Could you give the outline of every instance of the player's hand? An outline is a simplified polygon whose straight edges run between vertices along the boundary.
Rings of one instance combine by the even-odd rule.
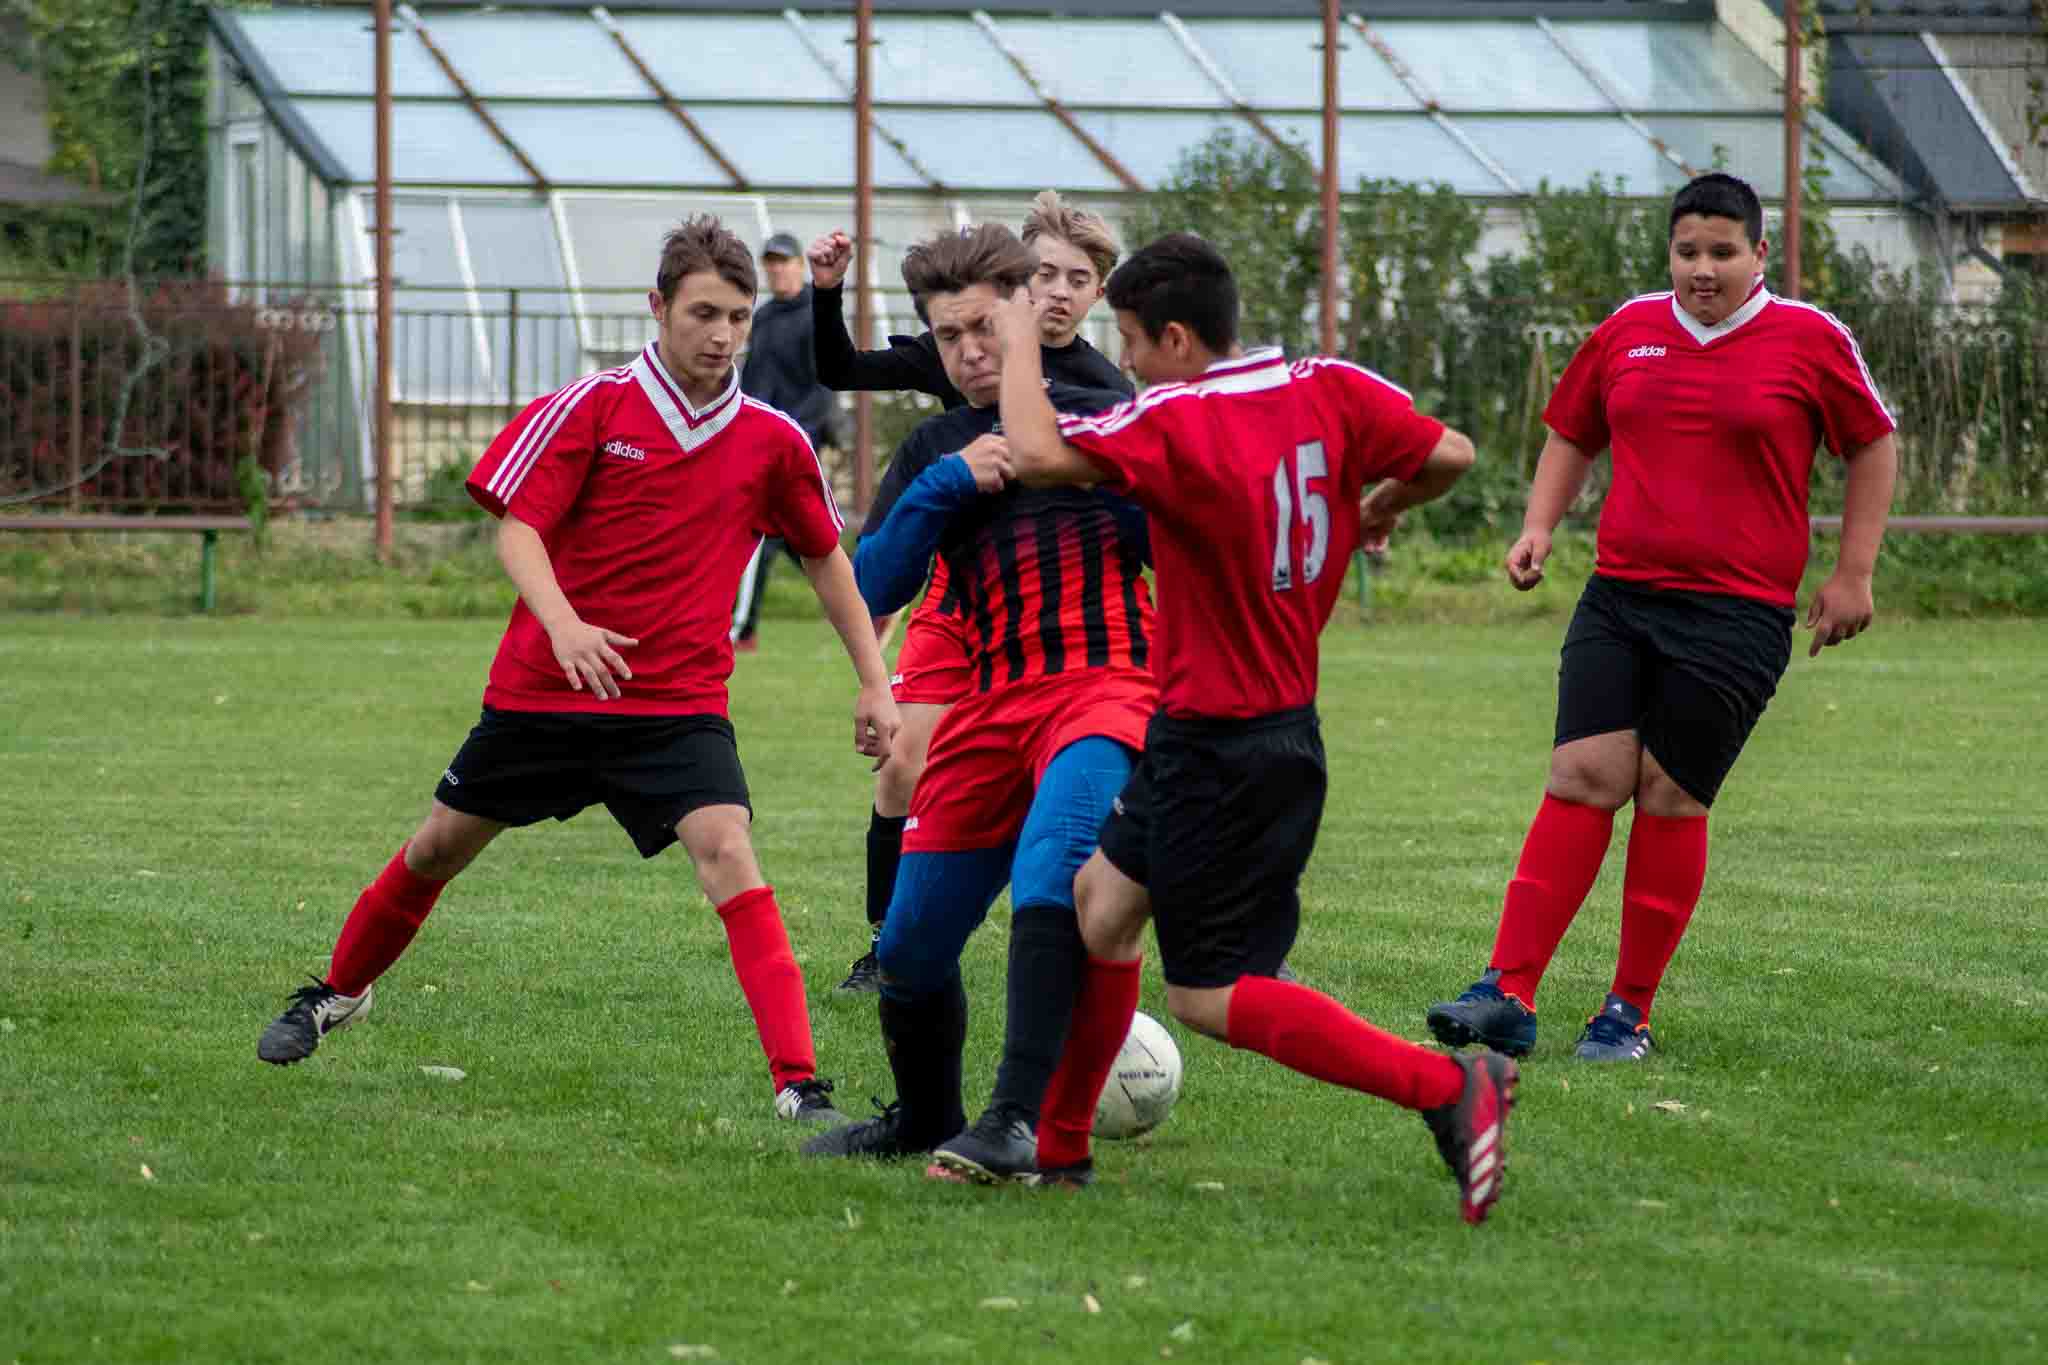
[[[1359,549],[1369,555],[1380,555],[1386,552],[1392,533],[1400,526],[1403,509],[1398,502],[1397,491],[1400,484],[1389,479],[1376,486],[1362,501],[1360,507]]]
[[[1026,286],[1019,286],[1009,299],[999,304],[996,310],[996,325],[999,336],[1006,351],[1012,346],[1035,346],[1040,344],[1040,308]]]
[[[855,748],[862,754],[880,759],[886,758],[901,727],[900,716],[889,687],[885,684],[872,688],[863,688],[858,695],[855,708]]]
[[[1551,552],[1552,540],[1548,532],[1525,530],[1508,552],[1505,562],[1507,575],[1512,585],[1519,591],[1529,591],[1542,581],[1544,564]]]
[[[983,493],[999,493],[1016,477],[1006,437],[989,432],[978,437],[959,453],[973,474],[977,489]]]
[[[630,668],[616,647],[629,647],[639,644],[638,639],[589,624],[577,619],[550,634],[553,651],[572,689],[580,691],[587,687],[593,696],[603,699],[614,699],[620,696],[619,680],[633,677]]]
[[[1814,632],[1808,658],[1817,657],[1823,648],[1846,642],[1867,629],[1874,615],[1872,580],[1866,575],[1845,573],[1839,570],[1821,586],[1809,606],[1805,625]]]
[[[806,252],[814,287],[827,289],[840,287],[851,264],[853,248],[851,240],[844,231],[834,231],[818,236]]]

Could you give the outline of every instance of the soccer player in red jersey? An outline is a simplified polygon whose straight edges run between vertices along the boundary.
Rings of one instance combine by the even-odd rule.
[[[779,1115],[813,1121],[838,1119],[816,1070],[803,985],[772,890],[763,881],[750,840],[751,806],[727,711],[726,682],[733,664],[727,611],[747,562],[764,536],[781,535],[800,559],[859,676],[855,747],[870,756],[885,753],[898,725],[879,649],[840,539],[843,524],[814,452],[793,420],[740,392],[734,359],[747,338],[756,279],[749,250],[713,218],[694,218],[667,235],[650,304],[658,336],[630,365],[593,374],[532,403],[491,444],[466,483],[471,496],[499,519],[499,556],[520,594],[490,670],[480,719],[446,770],[424,822],[355,903],[323,979],[301,990],[258,1042],[262,1060],[286,1065],[312,1054],[321,1037],[369,1011],[374,981],[404,952],[446,886],[502,831],[604,804],[645,858],[680,840],[721,920],[768,1062]]]
[[[892,680],[904,727],[879,773],[867,841],[867,917],[876,941],[893,892],[911,798],[925,762],[931,737],[943,710],[972,691],[960,594],[952,590],[943,559],[936,559],[927,589],[908,620]],[[1056,191],[1037,195],[1019,236],[1038,255],[1029,288],[1043,303],[1039,341],[1045,373],[1056,382],[1082,389],[1104,389],[1130,396],[1130,383],[1111,361],[1079,335],[1079,328],[1100,296],[1102,283],[1119,258],[1115,239],[1101,216],[1069,206]],[[843,318],[842,283],[852,257],[852,240],[841,231],[820,236],[810,248],[814,346],[820,382],[840,390],[905,390],[933,395],[950,411],[968,403],[948,375],[933,332],[891,338],[888,348],[857,351]],[[868,951],[854,961],[840,991],[873,991],[879,988],[879,968],[872,939]]]
[[[1612,454],[1612,482],[1600,514],[1596,564],[1563,641],[1555,735],[1546,790],[1507,891],[1488,971],[1456,1000],[1432,1005],[1425,1018],[1438,1039],[1524,1055],[1536,1042],[1536,987],[1604,861],[1617,810],[1632,800],[1618,960],[1609,995],[1581,1034],[1575,1055],[1590,1061],[1640,1061],[1653,1044],[1648,1022],[1655,994],[1697,903],[1707,867],[1707,813],[1789,663],[1796,594],[1809,552],[1808,488],[1817,445],[1823,442],[1848,465],[1840,559],[1808,610],[1812,655],[1862,633],[1873,617],[1872,578],[1897,470],[1894,427],[1849,329],[1816,307],[1774,297],[1761,282],[1767,252],[1760,203],[1746,182],[1718,172],[1694,179],[1673,198],[1668,225],[1671,290],[1635,298],[1610,315],[1576,353],[1544,412],[1548,428],[1520,534],[1506,558],[1507,577],[1521,591],[1540,582],[1554,531],[1603,448]]]
[[[898,1095],[882,1116],[820,1134],[804,1146],[810,1156],[900,1157],[930,1151],[965,1127],[960,1070],[968,1006],[958,966],[962,948],[1007,882],[1012,901],[1006,1042],[988,1119],[1022,1151],[1021,1172],[1035,1179],[1038,1106],[1059,1057],[1083,951],[1073,904],[1073,878],[1130,766],[1158,697],[1151,668],[1151,601],[1143,575],[1142,517],[1129,504],[1085,490],[1006,488],[1007,456],[996,403],[1003,365],[1020,350],[1037,361],[1037,335],[998,348],[993,323],[1001,301],[1031,278],[1034,254],[1003,226],[987,225],[921,242],[906,258],[903,272],[967,406],[930,418],[899,450],[858,551],[855,569],[872,612],[899,610],[920,588],[935,550],[946,563],[968,633],[970,694],[945,711],[912,800],[899,874],[879,939],[881,1025]],[[1047,401],[1071,410],[1100,412],[1120,400],[1116,392],[1053,387]]]
[[[1376,1029],[1327,995],[1275,976],[1299,928],[1298,882],[1311,854],[1328,786],[1315,699],[1321,629],[1334,608],[1353,548],[1385,537],[1403,510],[1446,492],[1474,459],[1467,438],[1415,410],[1408,394],[1363,368],[1323,356],[1290,363],[1275,348],[1247,352],[1237,343],[1238,293],[1228,263],[1200,237],[1175,233],[1141,248],[1110,277],[1107,289],[1129,365],[1150,387],[1137,399],[1096,417],[1055,416],[1029,363],[1004,371],[1001,406],[1014,464],[1023,481],[1100,482],[1146,509],[1158,568],[1160,712],[1149,727],[1143,754],[1076,883],[1087,958],[1065,1052],[1045,1100],[1037,1160],[1054,1169],[1086,1162],[1093,1109],[1136,1007],[1142,928],[1154,920],[1171,1011],[1191,1028],[1319,1079],[1385,1098],[1422,1113],[1461,1187],[1461,1215],[1479,1222],[1501,1191],[1505,1129],[1517,1079],[1513,1063],[1489,1053],[1470,1060],[1444,1056]],[[1013,299],[1002,321],[1012,339],[1031,326],[1028,301]]]

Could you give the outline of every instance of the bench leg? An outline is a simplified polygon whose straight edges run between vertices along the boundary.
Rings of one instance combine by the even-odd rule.
[[[206,530],[202,534],[199,606],[201,610],[210,612],[215,607],[216,595],[215,586],[218,531]]]

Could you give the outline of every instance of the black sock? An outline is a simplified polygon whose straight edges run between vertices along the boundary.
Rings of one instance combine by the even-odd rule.
[[[1008,1011],[1004,1052],[990,1104],[1011,1107],[1035,1125],[1048,1086],[1064,1046],[1085,964],[1086,952],[1073,908],[1040,904],[1013,911],[1008,964]]]
[[[878,1001],[881,1030],[896,1086],[903,1134],[913,1145],[934,1146],[961,1131],[966,1126],[961,1095],[963,1053],[968,1011],[964,985],[956,973],[948,985],[931,995],[904,999],[885,990]]]
[[[867,920],[878,932],[892,900],[901,858],[901,847],[907,817],[885,817],[877,811],[872,813],[867,838]]]

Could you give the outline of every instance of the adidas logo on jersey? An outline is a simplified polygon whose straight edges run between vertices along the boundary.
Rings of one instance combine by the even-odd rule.
[[[602,448],[604,453],[624,459],[643,463],[647,457],[644,450],[617,439],[604,443]]]
[[[1627,358],[1639,358],[1662,357],[1667,354],[1667,347],[1660,345],[1645,345],[1634,348],[1627,353]]]

